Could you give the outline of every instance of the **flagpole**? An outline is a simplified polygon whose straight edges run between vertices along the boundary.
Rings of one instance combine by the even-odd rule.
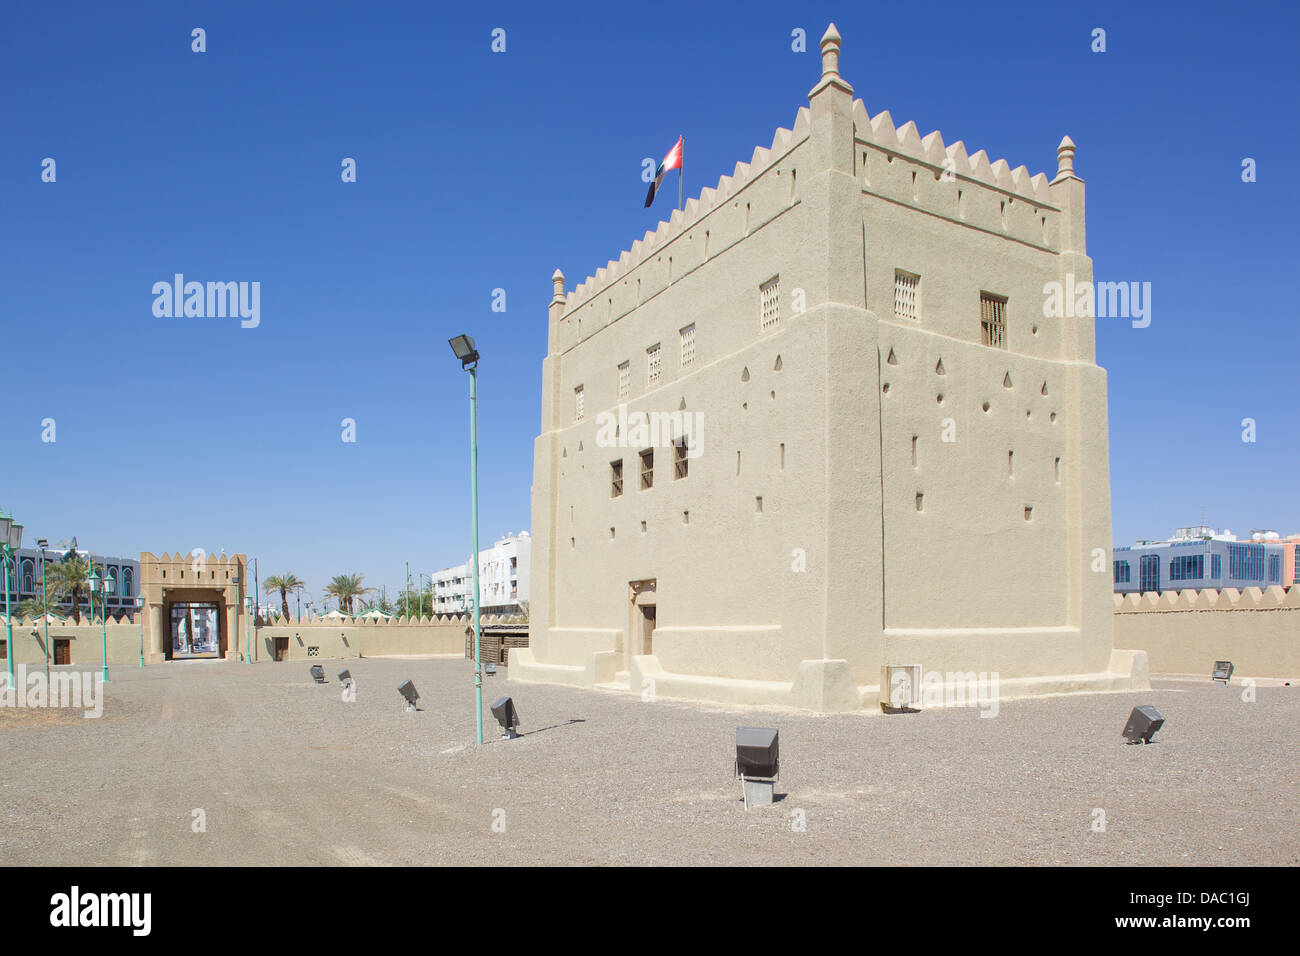
[[[682,152],[681,163],[679,169],[679,210],[683,209],[684,173],[684,133],[679,138],[682,143]]]

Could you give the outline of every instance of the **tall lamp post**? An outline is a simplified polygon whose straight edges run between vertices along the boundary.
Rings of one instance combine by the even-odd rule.
[[[481,639],[479,576],[477,449],[477,366],[480,356],[472,336],[460,335],[448,340],[456,357],[461,360],[463,369],[468,370],[470,377],[471,484],[473,595],[475,681],[477,743],[481,745],[483,740]]]
[[[107,609],[107,599],[109,591],[115,589],[116,581],[110,569],[102,580],[92,567],[90,579],[91,605],[92,617],[94,609],[94,595],[97,590],[101,597],[102,676],[104,682],[109,682],[110,678],[107,663],[106,625]]]
[[[45,653],[45,668],[48,688],[49,685],[50,651],[48,628],[49,617],[47,588],[46,583],[46,550],[48,546],[48,539],[38,539],[37,544],[40,549],[40,562],[43,608],[43,622]]]
[[[137,615],[139,619],[140,637],[140,652],[139,665],[142,669],[145,666],[144,649],[143,609],[145,605],[145,596],[141,593],[134,598],[137,611]]]
[[[257,601],[252,595],[245,596],[245,605],[247,622],[246,631],[247,637],[246,660],[249,664],[253,662],[253,650],[255,646],[255,626],[254,611]]]
[[[15,688],[14,667],[15,649],[13,639],[12,614],[10,592],[10,572],[13,565],[14,580],[17,581],[16,557],[21,544],[23,525],[14,522],[12,514],[0,512],[0,564],[3,564],[3,580],[5,595],[6,637],[6,648],[8,687]]]

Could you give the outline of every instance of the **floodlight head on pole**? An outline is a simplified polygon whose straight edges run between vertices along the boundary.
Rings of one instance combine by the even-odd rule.
[[[1212,676],[1212,681],[1223,681],[1226,686],[1230,680],[1234,670],[1234,666],[1232,662],[1228,661],[1215,661]]]
[[[417,710],[416,702],[418,701],[419,695],[411,680],[407,680],[398,687],[399,692],[406,701],[406,710],[408,712]]]
[[[1129,744],[1149,744],[1153,736],[1162,726],[1165,719],[1153,705],[1142,705],[1134,708],[1129,717],[1122,734]]]
[[[511,697],[503,696],[495,701],[491,706],[491,711],[502,727],[502,736],[509,739],[514,739],[520,735],[516,732],[519,725],[519,720]]]
[[[43,550],[48,548],[48,540],[43,538],[37,540],[37,546]]]
[[[320,664],[310,666],[310,673],[316,683],[321,684],[325,684],[325,677],[323,668]]]
[[[473,338],[463,333],[450,339],[449,343],[455,355],[462,363],[462,368],[467,368],[476,364],[480,357]]]

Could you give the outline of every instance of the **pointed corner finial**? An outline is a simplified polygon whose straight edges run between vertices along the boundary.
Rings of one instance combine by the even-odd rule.
[[[841,37],[834,23],[831,22],[822,37],[820,43],[822,62],[823,77],[839,76],[839,57],[841,41]]]
[[[1074,157],[1076,149],[1075,144],[1067,134],[1061,141],[1057,149],[1058,159],[1058,167],[1057,178],[1073,175],[1074,171]]]
[[[561,270],[557,268],[552,276],[553,286],[553,301],[565,299],[565,278]]]

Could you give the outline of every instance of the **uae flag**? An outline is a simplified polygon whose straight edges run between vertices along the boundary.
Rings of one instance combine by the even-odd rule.
[[[684,162],[684,139],[680,135],[678,140],[658,166],[653,180],[650,185],[645,202],[645,208],[649,208],[652,204],[666,172],[675,169],[682,170]]]

